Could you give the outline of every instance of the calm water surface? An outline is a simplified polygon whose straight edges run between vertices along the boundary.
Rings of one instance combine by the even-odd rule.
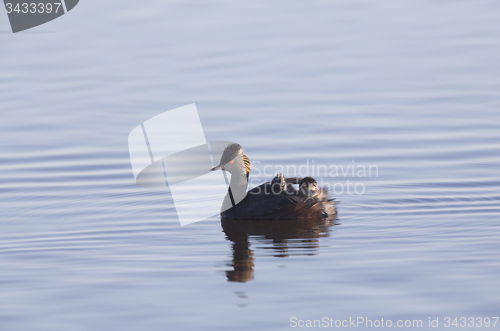
[[[100,1],[87,0],[59,19],[23,33],[10,34],[7,18],[0,15],[0,202],[0,330],[222,330],[289,329],[291,316],[301,320],[329,318],[341,320],[360,317],[395,321],[421,319],[426,330],[429,318],[439,318],[439,329],[444,329],[444,317],[499,317],[500,216],[500,4],[495,1],[416,1],[264,2]],[[241,143],[254,164],[251,179],[261,183],[281,170],[306,169],[325,185],[336,188],[335,197],[340,200],[338,225],[324,224],[280,230],[266,229],[248,236],[223,231],[218,217],[180,228],[169,191],[140,188],[134,182],[128,155],[127,136],[136,125],[162,112],[196,102],[207,140],[229,140]],[[357,170],[370,166],[378,170],[360,177]],[[363,194],[347,192],[347,180]],[[318,164],[328,168],[318,174]]]

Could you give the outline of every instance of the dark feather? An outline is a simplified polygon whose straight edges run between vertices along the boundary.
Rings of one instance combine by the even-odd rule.
[[[249,191],[244,199],[235,206],[221,213],[221,218],[231,219],[274,220],[287,220],[313,218],[325,218],[332,219],[336,218],[337,213],[336,208],[336,203],[333,199],[329,199],[326,191],[320,188],[314,196],[308,196],[303,194],[298,190],[284,190],[275,193],[271,188],[271,183],[267,182]]]

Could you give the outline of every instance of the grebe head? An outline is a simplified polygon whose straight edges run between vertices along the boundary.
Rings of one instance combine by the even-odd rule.
[[[315,179],[311,177],[307,176],[309,177],[304,177],[299,183],[299,187],[300,191],[304,194],[316,193],[318,190],[317,183]]]
[[[222,154],[220,161],[218,165],[211,169],[211,171],[220,170],[224,170],[230,172],[231,174],[240,173],[245,173],[248,179],[250,168],[250,163],[248,158],[243,152],[242,146],[236,143],[232,143],[225,148]]]

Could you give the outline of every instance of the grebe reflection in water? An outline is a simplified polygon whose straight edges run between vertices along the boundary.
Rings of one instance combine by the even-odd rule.
[[[296,177],[285,178],[280,172],[271,181],[260,185],[246,192],[248,178],[250,171],[250,163],[240,144],[232,143],[225,148],[222,154],[219,165],[211,169],[212,171],[219,170],[228,171],[231,175],[229,189],[221,210],[221,218],[225,219],[242,220],[280,220],[317,219],[334,219],[337,214],[335,200],[328,197],[326,190],[317,187],[316,181],[311,177],[300,178]],[[299,184],[298,190],[294,188],[293,184]]]
[[[251,246],[251,242],[258,242],[258,247],[271,248],[271,250],[262,250],[266,253],[272,252],[272,256],[279,258],[286,258],[292,255],[318,255],[320,246],[319,239],[330,235],[330,228],[337,224],[333,219],[279,220],[270,222],[262,220],[243,220],[221,219],[222,229],[226,235],[226,239],[232,242],[232,253],[231,260],[225,263],[230,269],[225,271],[227,280],[233,282],[247,282],[254,279],[255,259],[255,253]]]

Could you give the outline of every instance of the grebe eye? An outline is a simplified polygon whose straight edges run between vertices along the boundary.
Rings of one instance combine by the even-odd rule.
[[[231,160],[229,163],[233,164],[234,162],[234,160]]]

